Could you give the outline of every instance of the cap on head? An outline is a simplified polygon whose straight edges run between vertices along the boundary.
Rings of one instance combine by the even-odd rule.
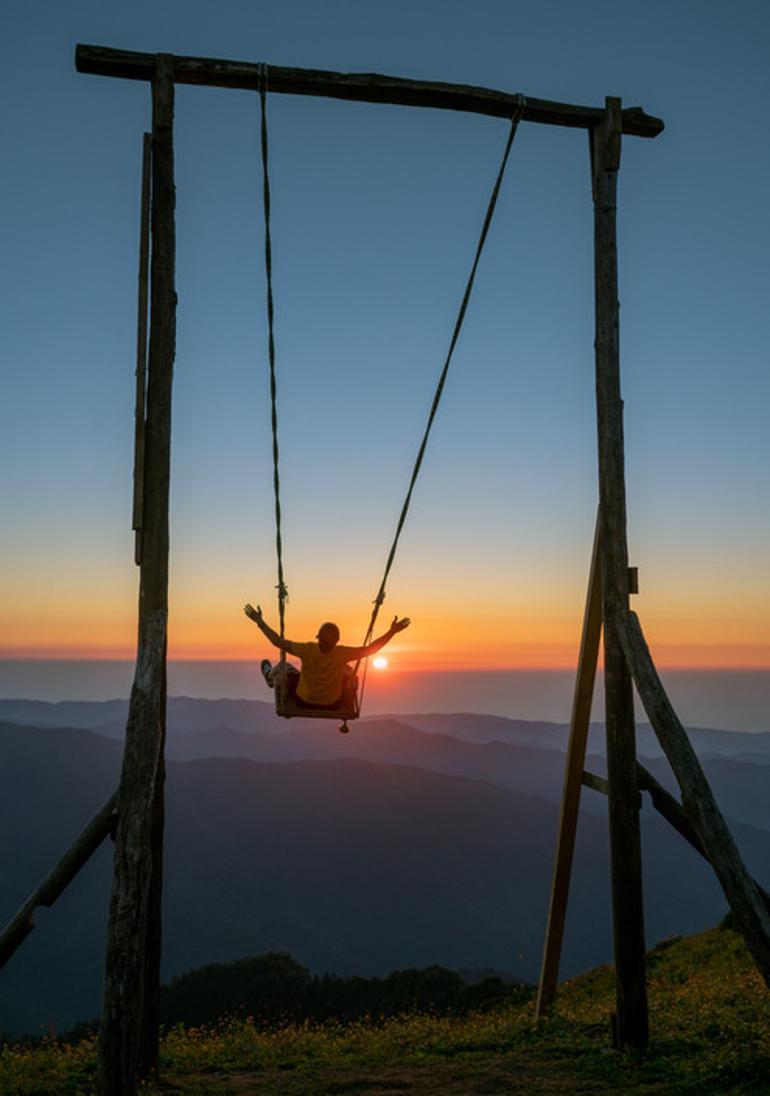
[[[340,636],[340,632],[338,627],[335,623],[327,621],[321,625],[317,634],[317,638],[322,649],[330,650],[338,643]]]

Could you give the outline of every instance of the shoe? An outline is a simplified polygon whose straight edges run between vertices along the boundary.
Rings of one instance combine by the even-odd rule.
[[[270,661],[264,658],[260,664],[260,670],[267,683],[270,688],[273,688],[273,683],[270,679],[270,675],[272,670],[272,665]]]

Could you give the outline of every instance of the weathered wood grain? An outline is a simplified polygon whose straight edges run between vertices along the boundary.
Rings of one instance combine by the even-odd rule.
[[[346,73],[268,65],[266,71],[271,92],[329,97],[340,99],[455,110],[510,119],[519,102],[517,95],[481,87],[407,79],[370,73]],[[174,56],[175,80],[180,83],[255,90],[259,87],[260,69],[256,63],[183,56]],[[156,55],[79,43],[76,49],[76,67],[79,72],[138,80],[152,80]],[[588,129],[601,122],[604,113],[602,109],[527,97],[523,121]],[[622,132],[643,137],[654,137],[663,131],[664,124],[660,119],[647,115],[639,106],[622,111]]]
[[[120,788],[120,809],[117,829],[99,1052],[98,1088],[104,1096],[132,1096],[136,1091],[145,1002],[153,988],[146,985],[148,977],[158,978],[158,971],[148,972],[146,960],[147,937],[158,930],[153,902],[159,885],[160,851],[155,844],[158,835],[156,814],[163,777],[162,761],[166,713],[166,661],[168,601],[168,519],[172,386],[176,325],[175,260],[175,203],[172,136],[174,97],[173,59],[159,55],[153,87],[152,236],[150,339],[145,440],[142,558],[140,575],[138,656],[130,701]]]
[[[683,807],[717,876],[740,929],[763,977],[770,987],[770,916],[753,880],[747,871],[687,735],[662,685],[645,640],[637,615],[628,610],[616,623],[620,641],[646,712],[680,787]]]
[[[644,766],[637,764],[638,785],[641,790],[649,793],[654,807],[691,846],[698,854],[708,861],[708,856],[696,830],[682,806]],[[604,795],[608,795],[609,787],[607,780],[595,774],[585,771],[582,780],[583,785]],[[753,878],[754,884],[766,908],[770,913],[770,894]]]
[[[616,211],[617,179],[620,156],[621,100],[608,98],[604,121],[592,131],[591,150],[594,209],[596,398],[599,467],[600,529],[605,695],[608,771],[614,956],[616,969],[617,1039],[620,1046],[644,1046],[648,1040],[648,1030],[641,855],[632,680],[616,631],[616,617],[628,609],[629,589],[624,460],[623,413],[620,391]]]
[[[558,833],[536,1007],[536,1019],[542,1018],[553,1002],[557,985],[577,827],[580,797],[601,633],[602,614],[599,551],[599,520],[598,515],[591,557],[576,680],[571,715],[569,740],[565,768]]]
[[[114,824],[117,801],[116,792],[76,838],[54,868],[28,898],[0,935],[0,970],[34,928],[34,912],[39,906],[51,907],[109,834]]]
[[[138,284],[136,368],[134,455],[132,527],[135,533],[135,564],[141,564],[141,532],[143,520],[145,409],[146,393],[148,285],[149,250],[150,240],[150,179],[152,134],[145,133],[143,140]]]
[[[160,971],[162,940],[162,923],[165,814],[165,751],[166,729],[164,720],[158,770],[155,783],[152,810],[151,830],[152,866],[148,896],[144,951],[144,970],[142,1016],[137,1055],[137,1072],[140,1077],[147,1077],[156,1072],[159,1064],[160,1000]],[[165,697],[166,684],[164,679],[163,691]]]

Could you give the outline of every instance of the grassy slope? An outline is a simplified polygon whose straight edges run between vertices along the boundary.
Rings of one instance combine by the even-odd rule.
[[[162,1045],[163,1084],[145,1088],[145,1092],[216,1093],[330,1094],[413,1092],[449,1096],[477,1093],[682,1093],[770,1093],[770,994],[754,968],[740,937],[726,928],[659,945],[649,957],[652,1042],[645,1057],[608,1051],[609,1014],[615,1002],[611,969],[598,969],[562,986],[553,1017],[536,1031],[532,1024],[532,1003],[454,1020],[417,1015],[379,1024],[257,1031],[249,1022],[223,1025],[215,1031],[169,1032]],[[0,1055],[0,1093],[92,1093],[95,1053],[92,1041],[70,1047],[50,1043],[33,1050],[6,1048]]]

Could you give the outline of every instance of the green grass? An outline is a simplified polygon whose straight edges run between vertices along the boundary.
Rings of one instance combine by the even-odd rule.
[[[614,984],[610,968],[597,969],[562,986],[551,1019],[535,1029],[532,1001],[459,1018],[419,1015],[345,1025],[328,1023],[261,1030],[250,1021],[224,1022],[214,1028],[166,1032],[161,1047],[161,1082],[145,1085],[145,1093],[221,1094],[270,1093],[292,1096],[413,1092],[451,1096],[503,1093],[570,1093],[751,1094],[770,1093],[770,994],[756,971],[739,936],[725,927],[694,937],[662,943],[649,955],[650,1047],[644,1055],[609,1051],[609,1015],[614,1006]],[[34,1048],[9,1046],[0,1051],[0,1092],[22,1095],[37,1093],[93,1093],[96,1049],[92,1039],[73,1046],[49,1041]]]

